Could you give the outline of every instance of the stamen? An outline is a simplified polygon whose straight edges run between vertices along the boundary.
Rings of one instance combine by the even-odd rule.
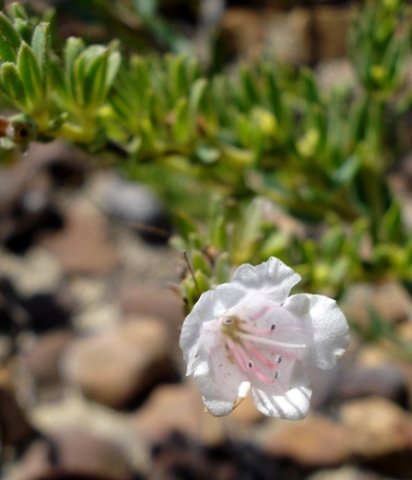
[[[277,355],[275,359],[275,361],[278,365],[279,364],[282,362],[283,358],[281,355]]]
[[[277,365],[264,355],[250,342],[248,342],[246,346],[248,351],[249,352],[260,362],[265,366],[272,369],[277,367]]]
[[[265,338],[258,336],[248,334],[241,331],[239,331],[238,334],[239,337],[246,340],[250,340],[254,342],[272,346],[276,347],[291,348],[306,348],[306,344],[296,344],[285,342],[278,341],[271,339]]]
[[[271,331],[274,331],[276,327],[275,323],[274,325],[273,323],[270,328]]]
[[[240,347],[233,342],[232,340],[228,339],[227,341],[227,345],[230,351],[233,355],[237,363],[241,370],[248,374],[252,372],[258,380],[265,384],[269,385],[273,384],[274,380],[266,375],[255,366],[252,361],[246,358],[243,353]]]
[[[249,334],[261,336],[267,336],[269,335],[271,331],[270,330],[257,327],[251,325],[246,323],[247,322],[242,322],[240,331]]]

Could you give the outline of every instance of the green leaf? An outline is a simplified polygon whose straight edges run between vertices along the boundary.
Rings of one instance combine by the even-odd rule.
[[[228,281],[231,271],[231,266],[230,257],[228,252],[222,252],[217,258],[215,263],[214,272],[217,285],[218,284],[223,283]]]
[[[72,97],[72,99],[76,99],[75,85],[74,74],[74,63],[77,58],[85,48],[85,44],[81,39],[74,37],[70,37],[66,42],[64,53],[64,57],[65,73],[68,89]]]
[[[16,31],[24,41],[29,42],[30,40],[32,28],[31,27],[27,20],[23,20],[19,18],[18,18],[14,20],[14,28]]]
[[[158,0],[133,0],[133,1],[135,8],[140,15],[145,18],[153,18],[157,14],[158,6]]]
[[[210,263],[202,252],[198,250],[194,250],[192,253],[191,257],[191,261],[192,265],[194,271],[198,271],[198,270],[203,272],[207,275],[211,275],[211,267]]]
[[[19,51],[17,61],[17,66],[20,76],[25,88],[27,99],[34,105],[35,105],[42,101],[43,94],[42,77],[39,65],[31,48],[24,42]]]
[[[361,161],[358,155],[353,155],[347,159],[339,168],[335,170],[332,176],[334,182],[339,186],[343,185],[347,185],[352,182],[352,181],[359,170],[361,166]]]
[[[184,143],[188,141],[190,136],[189,123],[189,119],[188,106],[187,99],[181,98],[177,103],[173,111],[175,118],[172,128],[172,132],[174,141],[178,144]]]
[[[306,69],[302,72],[302,76],[304,91],[307,100],[311,103],[320,103],[319,90],[315,78],[312,72]]]
[[[105,87],[107,92],[109,91],[119,71],[119,70],[121,63],[121,56],[119,52],[112,52],[109,56],[108,60],[106,76],[106,82]]]
[[[1,86],[4,91],[10,98],[15,105],[20,106],[24,109],[27,103],[26,98],[25,90],[17,69],[15,64],[10,62],[5,62],[2,66],[0,71],[1,79]]]
[[[85,82],[86,76],[86,59],[83,51],[74,61],[72,74],[73,76],[73,80],[72,86],[75,103],[81,107],[83,107],[86,103],[86,91],[85,93],[86,86]]]
[[[0,38],[0,61],[3,62],[14,62],[16,58],[16,52],[14,48],[8,43],[2,40],[4,39]]]
[[[92,59],[87,67],[85,74],[84,93],[84,102],[89,106],[97,108],[104,102],[106,95],[106,78],[108,59],[108,51],[106,51]]]
[[[404,236],[403,225],[400,206],[395,199],[388,210],[384,215],[381,221],[380,228],[380,237],[385,240],[391,242],[397,243],[402,241]]]
[[[190,121],[193,128],[195,128],[201,105],[203,99],[207,88],[207,80],[202,78],[195,81],[191,88],[189,96],[189,111]]]
[[[37,25],[33,33],[31,44],[33,51],[38,63],[40,69],[44,72],[47,67],[48,51],[49,33],[50,27],[50,23],[43,22]]]
[[[17,2],[13,2],[13,3],[9,5],[7,9],[10,16],[14,18],[15,19],[19,19],[27,21],[28,17],[26,12],[24,8],[21,4]]]
[[[219,159],[221,155],[220,151],[218,149],[211,146],[207,144],[199,144],[197,148],[196,149],[196,156],[200,161],[206,165],[209,165],[217,162]]]
[[[0,11],[0,35],[4,41],[6,41],[16,52],[19,48],[22,40],[20,36],[9,19]]]
[[[284,110],[282,98],[282,94],[279,87],[274,71],[271,67],[264,68],[264,74],[267,92],[268,100],[273,113],[274,113],[277,121],[281,124],[283,120],[284,114]]]

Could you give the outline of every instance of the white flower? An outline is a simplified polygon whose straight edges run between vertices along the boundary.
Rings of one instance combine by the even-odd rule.
[[[300,294],[289,296],[290,289],[302,278],[277,258],[271,258],[257,266],[245,264],[238,268],[230,281],[202,294],[183,324],[180,340],[180,345],[187,363],[187,375],[193,375],[202,394],[204,403],[209,412],[217,416],[225,415],[231,412],[239,400],[246,396],[250,390],[258,410],[269,416],[292,419],[303,418],[308,412],[311,394],[308,372],[314,368],[329,369],[334,365],[337,357],[342,355],[350,340],[346,319],[334,300],[322,295]]]

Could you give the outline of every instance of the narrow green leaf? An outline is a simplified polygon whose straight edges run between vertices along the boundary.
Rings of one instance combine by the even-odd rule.
[[[397,201],[393,201],[392,205],[390,207],[383,217],[381,222],[380,229],[380,234],[382,239],[387,240],[393,242],[400,242],[403,240],[403,236],[404,232],[400,206]]]
[[[151,18],[155,17],[156,14],[158,9],[158,0],[135,0],[133,1],[135,8],[140,15],[145,18]]]
[[[18,72],[15,63],[7,62],[2,65],[0,72],[1,78],[1,85],[2,89],[14,104],[18,106],[25,107],[26,105],[26,96],[24,87]]]
[[[197,118],[201,105],[203,99],[208,85],[206,79],[202,78],[195,81],[191,88],[189,96],[189,112],[191,121],[193,126],[195,126]]]
[[[26,92],[27,99],[34,105],[42,101],[42,74],[39,65],[31,48],[24,42],[21,46],[18,53],[17,64],[18,71]]]
[[[71,95],[73,100],[77,99],[76,98],[74,75],[74,63],[77,58],[80,54],[85,48],[84,42],[80,39],[75,37],[70,37],[66,42],[64,53],[64,57],[65,73],[68,90]]]
[[[303,86],[305,95],[307,100],[311,103],[320,103],[319,89],[314,76],[310,70],[306,69],[302,73]]]
[[[264,68],[264,73],[266,85],[267,94],[269,103],[278,123],[282,123],[284,115],[283,109],[282,95],[276,79],[275,73],[271,67]]]
[[[74,99],[77,104],[82,107],[86,104],[86,87],[85,83],[86,75],[86,59],[84,54],[80,54],[75,60],[73,65],[72,78],[73,76],[72,82],[73,81],[72,87],[73,91]]]
[[[4,41],[6,41],[16,52],[20,46],[22,40],[20,36],[9,19],[0,11],[0,35]]]
[[[247,103],[250,105],[255,104],[260,102],[259,93],[249,68],[245,67],[241,69],[240,78],[242,86],[242,90],[243,98],[247,99]]]
[[[48,72],[50,76],[51,85],[50,87],[54,93],[56,93],[60,102],[65,104],[68,100],[68,93],[67,89],[65,76],[61,67],[57,59],[51,58],[48,62]]]
[[[107,51],[100,55],[96,56],[87,67],[85,74],[84,95],[85,104],[97,108],[105,101],[106,91],[106,76],[108,60],[108,53]]]
[[[1,38],[0,39],[0,61],[3,62],[14,62],[16,58],[16,52],[14,48],[8,43]]]
[[[119,71],[121,63],[121,56],[118,51],[110,53],[108,59],[105,85],[106,93],[109,91]]]
[[[173,111],[174,117],[174,122],[172,127],[173,137],[174,141],[178,144],[187,142],[189,138],[190,134],[189,125],[189,116],[187,99],[182,98],[177,102]]]
[[[359,170],[361,166],[361,160],[358,155],[353,155],[348,158],[345,161],[342,165],[333,172],[332,177],[333,181],[335,182],[337,186],[347,185],[352,181]]]
[[[10,16],[15,19],[19,19],[27,21],[28,17],[26,12],[24,8],[21,4],[17,2],[13,2],[13,3],[9,5],[7,9]]]
[[[37,25],[33,33],[31,44],[33,51],[41,70],[44,72],[47,67],[46,67],[48,56],[48,47],[49,37],[50,23],[43,22]]]

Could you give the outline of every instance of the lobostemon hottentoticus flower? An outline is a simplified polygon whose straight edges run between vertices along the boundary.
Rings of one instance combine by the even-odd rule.
[[[328,369],[334,366],[337,357],[343,354],[350,340],[346,319],[334,300],[323,295],[299,294],[288,296],[291,289],[302,278],[277,258],[272,257],[256,267],[246,263],[238,268],[230,281],[202,294],[183,324],[180,339],[180,345],[187,363],[187,375],[193,375],[201,392],[205,406],[212,415],[221,416],[230,413],[239,401],[251,391],[257,409],[265,415],[291,419],[299,419],[308,414],[311,392],[309,373],[316,369]]]

